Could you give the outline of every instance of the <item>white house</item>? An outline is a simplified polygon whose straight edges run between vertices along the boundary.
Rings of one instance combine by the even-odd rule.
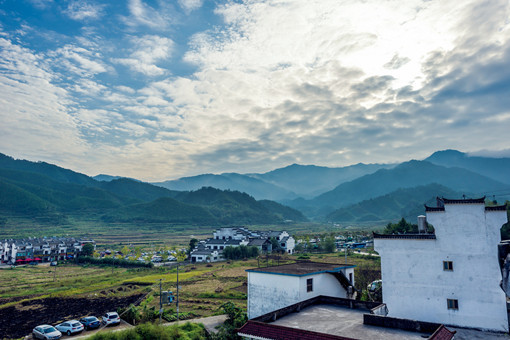
[[[343,298],[349,298],[349,287],[354,285],[354,265],[344,265],[309,262],[300,262],[298,263],[252,269],[247,270],[248,276],[248,318],[251,319],[278,309],[298,303],[320,295]]]
[[[374,234],[375,248],[381,256],[381,266],[383,286],[383,301],[387,306],[390,317],[405,318],[457,326],[508,332],[508,323],[505,292],[500,288],[501,274],[498,259],[498,244],[500,240],[500,229],[507,219],[505,206],[485,207],[484,198],[455,200],[438,198],[438,207],[426,207],[426,216],[419,217],[420,234],[384,235]],[[426,232],[427,220],[434,227],[435,233]]]

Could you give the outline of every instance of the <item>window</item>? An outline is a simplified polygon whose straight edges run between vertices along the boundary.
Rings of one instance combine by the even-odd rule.
[[[312,279],[307,279],[307,292],[312,292],[313,290],[313,279],[311,278]]]
[[[443,270],[446,271],[453,271],[453,262],[451,261],[443,261]]]
[[[449,309],[458,310],[458,300],[456,299],[447,299],[447,308]]]

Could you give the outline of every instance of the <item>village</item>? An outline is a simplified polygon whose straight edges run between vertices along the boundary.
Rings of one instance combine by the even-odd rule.
[[[356,284],[356,265],[346,261],[333,263],[295,259],[291,261],[264,263],[246,271],[247,321],[236,330],[239,336],[248,339],[347,339],[418,339],[426,335],[429,339],[504,339],[508,333],[508,305],[507,300],[510,266],[509,243],[501,242],[499,230],[507,221],[506,205],[486,206],[485,199],[450,199],[438,197],[436,206],[425,206],[426,215],[417,216],[418,233],[374,234],[372,240],[359,241],[335,240],[335,248],[339,247],[347,256],[347,249],[373,245],[381,260],[381,278],[373,283],[382,282],[382,301],[360,299],[363,288]],[[165,259],[169,265],[180,263],[183,267],[200,263],[209,264],[231,261],[223,254],[235,249],[253,250],[253,257],[275,254],[286,256],[295,255],[297,242],[287,231],[256,231],[243,227],[223,227],[216,230],[210,238],[195,241],[187,256],[178,261],[179,251],[168,253]],[[0,257],[4,265],[19,266],[58,261],[63,263],[79,257],[87,243],[100,259],[111,255],[130,257],[118,252],[96,251],[96,243],[90,239],[62,238],[35,238],[20,240],[3,240],[0,246]],[[149,263],[160,265],[160,253],[146,255]],[[178,291],[165,295],[164,301],[171,303],[180,296]]]

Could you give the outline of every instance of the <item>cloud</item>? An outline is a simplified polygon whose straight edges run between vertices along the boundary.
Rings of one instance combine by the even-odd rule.
[[[173,22],[173,9],[170,3],[164,2],[159,2],[159,8],[154,8],[148,5],[143,0],[129,0],[128,7],[130,13],[130,17],[123,17],[123,23],[129,27],[143,26],[158,30],[166,30]]]
[[[108,67],[94,51],[70,44],[48,53],[49,57],[55,58],[56,61],[55,66],[62,67],[77,75],[85,77],[90,77],[96,74],[103,73],[108,71]]]
[[[51,6],[54,2],[53,0],[29,0],[30,4],[31,2],[33,6],[39,9],[45,9]]]
[[[140,37],[135,37],[130,40],[133,47],[129,58],[113,58],[112,61],[128,67],[132,70],[148,76],[160,76],[169,72],[167,70],[156,65],[156,63],[167,60],[171,57],[174,47],[174,42],[169,38],[153,35],[147,35]]]
[[[100,18],[104,15],[104,11],[105,5],[99,5],[80,0],[81,1],[72,1],[69,3],[67,9],[63,11],[67,15],[72,19],[78,21],[87,20],[91,19],[96,20]]]
[[[0,104],[2,108],[0,112],[0,118],[2,122],[0,126],[0,146],[3,152],[14,156],[23,155],[31,159],[58,161],[68,165],[74,160],[75,156],[86,151],[76,123],[69,114],[67,107],[72,101],[67,90],[51,84],[57,78],[42,56],[35,54],[30,50],[17,45],[6,39],[0,37]]]
[[[184,10],[185,12],[189,14],[191,11],[199,9],[202,5],[203,4],[203,0],[178,0],[179,4]]]
[[[60,37],[53,51],[36,53],[20,46],[34,31],[23,29],[24,35],[18,34],[19,46],[8,39],[1,53],[3,100],[16,99],[7,109],[23,119],[36,121],[59,116],[69,138],[77,153],[89,162],[80,161],[85,168],[153,180],[179,177],[190,173],[235,171],[244,172],[265,171],[294,162],[336,166],[362,162],[392,162],[426,157],[436,150],[454,148],[466,151],[485,149],[507,150],[505,137],[510,121],[510,100],[506,94],[510,89],[510,25],[508,21],[509,4],[505,1],[434,2],[414,0],[399,2],[371,0],[355,2],[333,0],[229,1],[217,3],[213,14],[199,1],[178,3],[186,13],[195,12],[185,20],[213,15],[222,22],[190,37],[181,34],[197,31],[195,27],[183,26],[176,30],[175,4],[130,0],[128,17],[108,16],[111,5],[104,7],[102,14],[115,21],[120,20],[123,37],[110,38],[100,25],[81,29],[79,37]],[[60,130],[47,124],[48,141],[61,135]],[[43,135],[34,124],[27,124],[23,134]],[[190,63],[195,71],[187,76],[178,69]],[[28,140],[40,142],[33,136],[19,142],[29,149]],[[1,143],[7,147],[12,143],[2,137]],[[12,146],[8,150],[22,150]]]

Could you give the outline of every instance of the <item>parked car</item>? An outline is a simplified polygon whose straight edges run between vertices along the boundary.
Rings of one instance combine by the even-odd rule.
[[[102,321],[106,326],[111,325],[115,325],[120,324],[120,319],[119,315],[115,312],[110,312],[103,315],[102,320]]]
[[[68,335],[70,335],[80,333],[84,330],[84,327],[79,321],[75,320],[71,320],[60,324],[54,327],[57,329],[57,330]]]
[[[62,333],[50,325],[41,325],[34,328],[32,334],[34,339],[55,340],[60,339],[62,335]]]
[[[57,266],[58,264],[58,262],[56,261],[52,261],[50,264],[50,266]]]
[[[97,317],[93,316],[87,316],[89,317],[85,317],[79,320],[83,325],[86,330],[95,329],[95,328],[99,328],[101,324],[100,320]]]

